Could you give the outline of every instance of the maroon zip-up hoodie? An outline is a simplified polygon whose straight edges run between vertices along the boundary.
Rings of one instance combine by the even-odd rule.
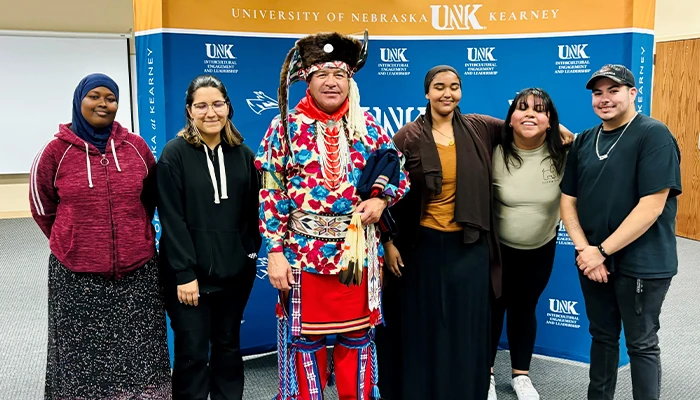
[[[117,279],[142,266],[155,255],[155,231],[151,222],[155,211],[157,189],[155,179],[156,159],[143,139],[114,122],[112,132],[103,156],[95,146],[82,140],[70,130],[70,124],[59,124],[59,132],[39,151],[31,167],[29,200],[33,217],[48,239],[51,252],[64,265],[72,271],[100,274],[106,277]]]

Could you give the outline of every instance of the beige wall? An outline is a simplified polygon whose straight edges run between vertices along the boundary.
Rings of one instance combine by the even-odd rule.
[[[0,30],[31,30],[69,32],[130,33],[133,27],[133,4],[131,0],[35,0],[3,1],[0,17]]]
[[[23,217],[29,215],[29,194],[28,175],[0,175],[0,218],[15,217]]]
[[[697,0],[657,0],[656,4],[655,25],[655,38],[657,42],[694,38],[700,38],[700,2]]]
[[[110,33],[128,33],[133,30],[132,0],[60,0],[23,0],[21,1],[6,1],[2,7],[3,11],[0,15],[0,30],[31,30]],[[697,0],[657,0],[655,28],[657,41],[664,41],[700,37],[700,8]],[[0,174],[0,218],[11,216],[29,216],[28,191],[28,175],[4,176]]]

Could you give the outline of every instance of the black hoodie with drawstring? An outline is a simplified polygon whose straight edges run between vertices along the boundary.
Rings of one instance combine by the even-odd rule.
[[[255,269],[257,254],[262,242],[258,227],[258,213],[260,181],[259,175],[254,165],[254,152],[246,145],[231,146],[223,140],[213,151],[205,145],[197,146],[189,144],[183,137],[178,136],[167,143],[160,156],[157,167],[158,191],[158,214],[162,230],[159,247],[161,267],[165,283],[170,286],[188,283],[197,278],[200,292],[205,293],[219,290],[228,287],[238,274],[249,268]]]

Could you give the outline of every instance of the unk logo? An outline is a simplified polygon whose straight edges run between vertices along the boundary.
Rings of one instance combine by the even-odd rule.
[[[233,44],[215,44],[205,43],[206,49],[207,57],[211,59],[229,59],[234,60],[237,58],[232,54],[232,50]]]
[[[388,135],[393,137],[394,134],[407,123],[412,121],[420,115],[425,113],[426,107],[388,107],[384,108],[376,107],[361,107],[363,111],[368,111],[372,113],[377,123]]]
[[[586,54],[586,48],[589,44],[575,44],[573,45],[558,45],[558,51],[559,59],[563,60],[582,59],[587,59],[591,58]]]
[[[558,228],[559,232],[562,232],[566,233],[567,232],[565,226],[562,219],[561,221],[560,219]]]
[[[255,98],[245,99],[250,109],[255,113],[259,115],[264,111],[278,108],[278,104],[277,100],[272,98],[267,95],[262,91],[254,91]]]
[[[256,276],[259,279],[263,280],[267,277],[268,273],[267,272],[268,258],[266,257],[259,257],[256,264],[257,269]]]
[[[468,52],[467,57],[469,61],[474,62],[493,62],[497,61],[493,54],[495,47],[473,48],[467,48]]]
[[[410,61],[406,57],[405,53],[407,49],[405,48],[380,48],[380,57],[383,62],[392,63],[406,63]]]
[[[565,246],[574,247],[575,245],[570,237],[562,220],[560,218],[558,225],[557,240],[557,244]]]
[[[550,311],[554,313],[560,314],[573,315],[578,316],[579,314],[575,308],[578,302],[574,301],[553,299],[550,298],[549,301]]]
[[[432,13],[432,25],[435,30],[467,30],[472,29],[479,30],[486,29],[480,23],[475,13],[482,7],[482,4],[467,4],[465,5],[431,5]]]

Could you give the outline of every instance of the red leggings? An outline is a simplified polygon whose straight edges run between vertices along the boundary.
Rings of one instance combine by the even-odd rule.
[[[365,374],[363,397],[358,396],[360,386],[358,376],[360,369],[361,350],[348,348],[337,342],[333,351],[333,360],[336,386],[340,400],[370,400],[370,395],[372,388],[371,376],[372,372],[371,355],[367,350],[367,357],[364,361]],[[323,399],[322,393],[328,380],[328,353],[325,346],[319,350],[306,356],[307,362],[312,361],[314,365],[305,365],[303,352],[297,352],[296,359],[297,378],[299,386],[300,400]],[[351,332],[341,334],[347,338],[360,338],[366,335],[366,330]],[[320,381],[321,387],[313,390],[319,395],[313,397],[310,392],[309,375],[307,371],[311,371],[311,388],[316,387]],[[307,336],[308,340],[317,341],[324,336]],[[317,373],[318,380],[314,379]]]

